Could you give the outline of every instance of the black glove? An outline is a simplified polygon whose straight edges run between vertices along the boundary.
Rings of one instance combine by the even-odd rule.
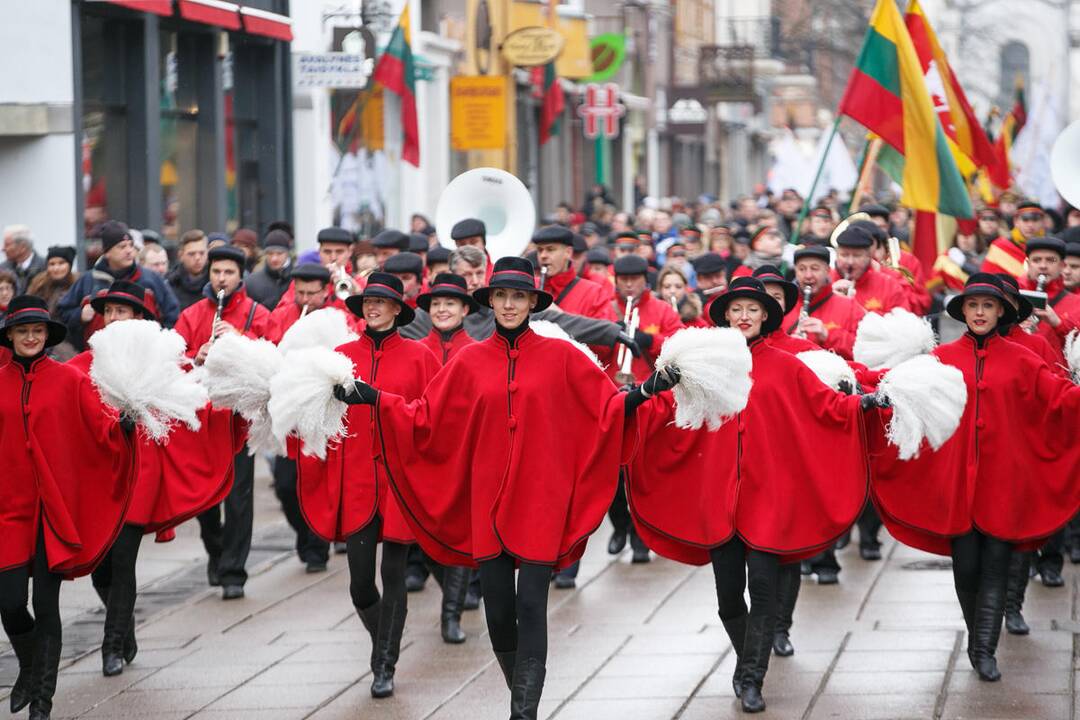
[[[350,405],[361,405],[363,404],[374,405],[377,399],[378,393],[372,386],[360,380],[354,380],[351,384],[347,384],[343,386],[335,386],[333,392],[334,397],[338,400]]]
[[[129,436],[133,434],[136,428],[136,422],[128,417],[120,417],[119,424],[124,433]]]
[[[653,335],[644,332],[637,328],[634,333],[634,342],[642,349],[646,349],[650,348],[653,342]]]
[[[634,358],[639,358],[642,356],[642,351],[636,340],[624,332],[620,332],[616,339],[616,343],[624,344],[629,349]]]
[[[891,407],[891,403],[887,397],[876,393],[862,395],[860,399],[860,405],[862,410],[866,411],[874,407],[883,408],[887,408]]]
[[[674,366],[670,366],[661,370],[656,370],[645,381],[642,385],[642,389],[647,395],[651,396],[664,391],[669,390],[675,386],[681,379],[681,374],[678,368]]]

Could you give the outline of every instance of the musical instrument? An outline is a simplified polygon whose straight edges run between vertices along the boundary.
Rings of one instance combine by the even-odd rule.
[[[223,314],[225,295],[225,289],[219,289],[216,294],[217,306],[211,330],[211,343],[217,338],[214,334],[214,330],[221,319]]]
[[[679,302],[675,296],[670,296],[669,301],[673,309],[677,313],[679,313]]]
[[[503,170],[484,167],[470,170],[454,178],[440,195],[435,214],[437,236],[442,245],[452,250],[457,246],[451,237],[451,230],[456,223],[468,217],[483,221],[486,228],[486,249],[492,261],[508,256],[519,256],[530,241],[536,225],[536,209],[530,192],[518,178]]]
[[[309,310],[309,306],[305,304],[302,310],[300,317],[301,320],[305,317]]]
[[[339,300],[344,300],[355,293],[356,286],[355,283],[348,273],[344,266],[337,266],[334,272],[334,294]]]
[[[549,270],[548,266],[541,266],[540,271],[540,281],[539,290],[545,290],[546,286],[546,281]]]
[[[807,285],[802,288],[803,298],[803,302],[800,311],[800,322],[809,317],[809,307],[813,292],[812,286]],[[805,330],[799,330],[798,336],[805,339],[807,336]]]
[[[1044,274],[1039,274],[1037,278],[1037,284],[1035,292],[1027,291],[1021,291],[1021,294],[1031,300],[1034,307],[1041,309],[1045,309],[1048,299],[1048,295],[1043,291],[1047,282],[1047,276]],[[1040,320],[1038,316],[1033,313],[1029,319],[1028,332],[1033,334],[1037,331]]]
[[[1050,168],[1052,181],[1061,197],[1073,207],[1080,207],[1080,169],[1076,161],[1080,154],[1080,121],[1074,121],[1059,134],[1053,145],[1050,156]]]
[[[615,376],[616,382],[623,385],[633,384],[635,379],[632,372],[633,354],[627,346],[619,344],[616,361],[619,368]],[[633,338],[638,328],[639,320],[639,313],[633,298],[627,298],[623,321],[625,334]]]

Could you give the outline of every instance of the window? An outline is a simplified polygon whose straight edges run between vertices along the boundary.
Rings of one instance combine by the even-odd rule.
[[[163,237],[176,241],[185,230],[198,227],[197,189],[198,185],[198,125],[199,111],[196,91],[195,69],[181,46],[181,37],[177,32],[165,30],[160,33],[160,116],[162,217],[161,230]]]
[[[1030,54],[1027,46],[1023,43],[1016,41],[1010,41],[1001,48],[1001,72],[998,104],[1005,113],[1014,105],[1016,94],[1017,82],[1022,83],[1023,88],[1029,87]]]

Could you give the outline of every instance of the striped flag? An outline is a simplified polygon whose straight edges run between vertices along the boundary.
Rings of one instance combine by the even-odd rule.
[[[419,167],[419,144],[417,110],[415,92],[415,71],[410,39],[409,6],[407,2],[386,49],[380,57],[371,79],[401,98],[401,122],[403,130],[403,141],[402,156],[403,160],[415,166]]]

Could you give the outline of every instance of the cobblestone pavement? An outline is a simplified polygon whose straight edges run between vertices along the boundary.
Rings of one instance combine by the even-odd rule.
[[[372,718],[391,720],[507,718],[509,701],[485,633],[482,612],[467,612],[463,624],[470,637],[464,646],[443,645],[438,632],[438,593],[435,585],[409,597],[409,614],[393,699],[375,701],[368,695],[370,642],[350,606],[344,557],[333,557],[327,573],[309,576],[290,552],[290,539],[263,471],[258,482],[257,538],[245,600],[226,602],[204,584],[204,567],[196,524],[183,527],[176,542],[158,546],[147,540],[140,558],[139,655],[120,677],[103,678],[98,647],[103,616],[87,578],[63,587],[66,653],[53,717],[266,720]],[[1049,589],[1033,580],[1024,608],[1033,633],[1025,639],[1004,635],[998,657],[1005,678],[998,684],[979,683],[966,659],[963,627],[947,564],[887,541],[884,562],[864,563],[852,547],[839,553],[844,568],[839,586],[819,586],[805,577],[793,628],[794,657],[773,659],[764,690],[770,718],[1076,718],[1077,572],[1067,566],[1065,588]],[[741,715],[730,684],[734,658],[717,616],[711,571],[658,560],[648,565],[630,565],[628,551],[616,559],[606,555],[607,526],[590,545],[575,590],[550,592],[550,658],[541,716],[561,720],[718,720]],[[0,658],[0,686],[10,685],[15,674],[12,656]]]

